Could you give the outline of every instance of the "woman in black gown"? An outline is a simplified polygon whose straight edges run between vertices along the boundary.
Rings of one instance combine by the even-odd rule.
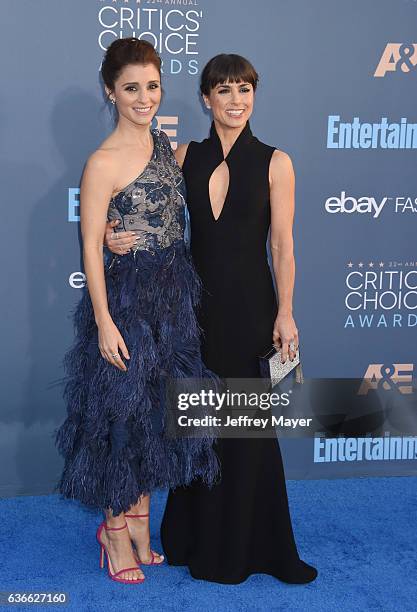
[[[224,378],[255,378],[260,376],[258,356],[267,352],[273,343],[282,344],[284,356],[294,357],[293,347],[298,345],[297,330],[292,315],[292,295],[294,276],[292,229],[294,202],[294,181],[291,160],[286,154],[262,143],[252,134],[249,123],[258,76],[251,64],[241,56],[221,54],[209,61],[202,74],[201,93],[214,118],[208,139],[177,147],[176,156],[185,176],[191,225],[191,253],[204,287],[199,321],[204,332],[202,354],[206,366]],[[240,583],[253,573],[266,573],[288,583],[308,583],[317,577],[316,569],[302,561],[298,554],[291,525],[282,460],[278,440],[274,438],[240,438],[218,439],[216,446],[222,469],[221,482],[210,489],[200,482],[170,491],[161,528],[162,543],[169,563],[173,565],[187,565],[194,578],[230,584]],[[273,262],[279,297],[278,307],[267,257],[266,244],[270,227]]]

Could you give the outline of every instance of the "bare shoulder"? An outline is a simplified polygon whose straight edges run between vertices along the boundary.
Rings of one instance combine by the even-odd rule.
[[[189,144],[190,143],[185,143],[187,144],[179,144],[177,148],[174,153],[175,155],[176,161],[181,168],[183,164],[185,159]]]
[[[89,157],[84,168],[80,187],[84,211],[87,205],[92,205],[95,210],[102,203],[104,207],[108,205],[109,200],[114,192],[117,165],[111,152],[106,150],[99,149],[92,153]]]
[[[292,160],[290,156],[286,152],[279,149],[275,149],[272,155],[270,163],[270,180],[275,181],[275,180],[290,179],[294,176],[294,170]]]
[[[87,161],[86,166],[94,171],[107,170],[115,163],[114,154],[110,149],[105,149],[99,148],[91,154]]]
[[[111,149],[99,148],[91,154],[86,163],[84,171],[84,178],[97,178],[105,180],[107,182],[112,182],[116,173],[117,167],[117,158],[115,154]]]

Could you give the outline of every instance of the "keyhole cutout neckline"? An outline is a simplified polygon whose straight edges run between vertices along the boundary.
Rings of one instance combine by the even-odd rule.
[[[222,144],[213,120],[211,125],[209,141],[213,145],[216,155],[215,161],[219,162],[211,173],[207,186],[207,192],[212,219],[217,223],[222,216],[230,192],[231,170],[229,164],[240,150],[242,145],[249,143],[253,137],[250,127],[249,120],[233,144],[226,156],[224,154]],[[210,187],[212,179],[223,163],[225,163],[228,171],[228,178],[227,187],[224,199],[218,215],[216,218],[213,206]]]
[[[216,223],[221,217],[229,192],[230,184],[230,171],[226,159],[224,159],[213,171],[209,178],[208,187],[209,202],[213,218]],[[219,210],[216,218],[213,201],[214,202],[213,184],[212,181],[213,179],[214,181],[216,173],[220,174],[223,172],[221,169],[224,164],[225,168],[225,172],[227,172],[227,184],[222,204],[218,208]],[[223,192],[222,185],[218,189],[219,192]]]

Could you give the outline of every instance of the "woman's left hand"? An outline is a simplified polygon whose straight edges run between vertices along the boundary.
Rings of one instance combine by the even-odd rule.
[[[285,362],[289,356],[291,362],[294,358],[299,345],[298,331],[293,318],[291,314],[278,314],[275,321],[273,332],[273,343],[276,348],[282,348],[282,363],[286,363]],[[294,346],[294,350],[290,349],[290,344]]]

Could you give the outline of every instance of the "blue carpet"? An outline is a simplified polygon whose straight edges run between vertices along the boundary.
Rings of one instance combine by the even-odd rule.
[[[34,592],[56,591],[69,593],[70,603],[66,606],[6,606],[4,610],[28,610],[127,611],[253,611],[357,612],[404,612],[417,610],[417,477],[302,481],[288,481],[288,491],[295,533],[301,556],[319,569],[319,576],[315,582],[305,586],[286,585],[267,575],[254,575],[241,585],[231,586],[192,580],[186,568],[146,567],[146,582],[140,585],[119,585],[109,580],[105,571],[98,568],[99,547],[95,540],[95,530],[100,519],[100,514],[85,509],[75,502],[61,500],[57,495],[6,499],[1,501],[2,517],[1,529],[0,590]],[[159,549],[159,526],[165,502],[165,494],[153,496],[151,526],[153,546]]]

